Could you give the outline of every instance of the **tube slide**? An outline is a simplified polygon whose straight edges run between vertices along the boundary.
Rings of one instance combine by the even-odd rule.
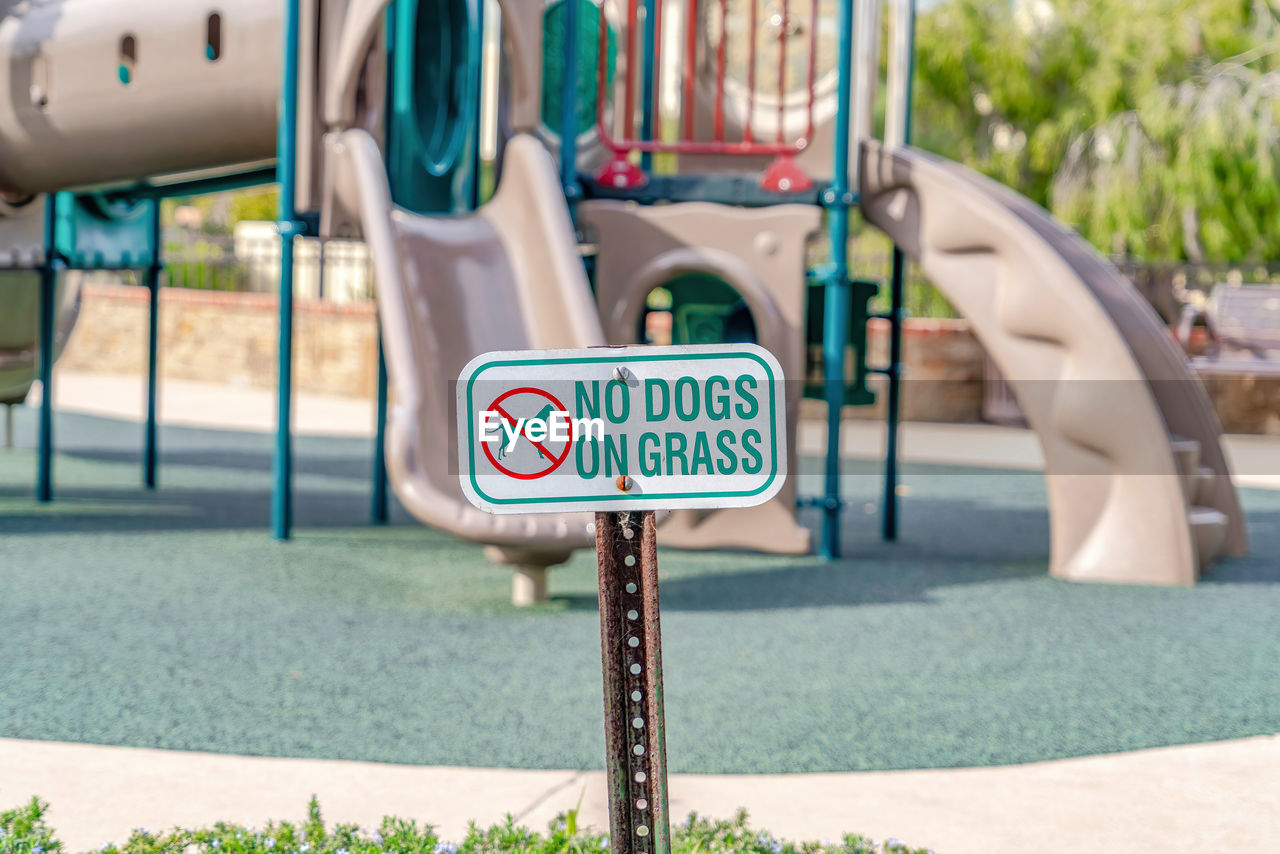
[[[0,14],[0,128],[0,189],[12,199],[61,189],[132,183],[160,175],[252,163],[275,158],[282,39],[280,4],[255,0],[223,0],[205,5],[161,0],[106,2],[99,0],[47,0],[36,3],[4,3]]]
[[[567,560],[572,550],[593,544],[590,513],[493,516],[471,506],[463,496],[457,475],[453,383],[468,360],[492,350],[574,348],[604,344],[604,337],[551,156],[534,137],[522,133],[508,143],[503,179],[493,199],[473,214],[455,217],[420,216],[392,205],[382,152],[367,131],[347,130],[338,135],[330,150],[337,160],[336,189],[351,210],[357,210],[375,265],[379,314],[391,388],[386,455],[389,474],[401,502],[419,520],[465,539],[495,546],[495,558],[526,567],[544,567]]]
[[[1051,572],[1056,578],[1169,585],[1191,585],[1217,557],[1247,552],[1244,521],[1220,442],[1220,427],[1211,403],[1157,315],[1122,276],[1077,235],[1057,222],[1044,210],[1005,187],[950,161],[907,147],[891,148],[865,140],[860,151],[861,202],[864,218],[887,233],[959,309],[1010,382],[1044,449],[1051,520]]]

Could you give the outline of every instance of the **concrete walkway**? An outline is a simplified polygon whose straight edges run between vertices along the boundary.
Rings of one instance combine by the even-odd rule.
[[[691,811],[727,818],[740,806],[749,809],[752,824],[787,839],[831,840],[850,830],[880,839],[895,837],[948,854],[1046,854],[1097,851],[1113,854],[1271,853],[1280,835],[1280,736],[1260,738],[1009,767],[848,774],[725,776],[675,775],[670,783],[672,815],[679,821]],[[260,826],[270,819],[301,820],[310,795],[317,794],[327,820],[372,825],[387,813],[434,823],[444,839],[460,840],[471,817],[483,824],[499,822],[507,812],[537,830],[583,797],[583,821],[599,828],[608,824],[602,773],[399,766],[369,763],[244,757],[0,739],[0,800],[6,807],[36,793],[51,802],[50,821],[72,852],[124,840],[135,827],[205,826],[220,820]]]
[[[276,396],[275,389],[210,383],[163,378],[157,396],[160,423],[183,426],[252,431],[274,431],[276,420]],[[55,409],[141,422],[145,417],[145,382],[142,376],[70,372],[58,369],[53,380]],[[373,436],[375,414],[372,402],[364,399],[306,393],[294,396],[294,432],[304,435]],[[38,382],[31,390],[27,405],[39,406],[41,390]]]
[[[986,424],[946,424],[908,423],[902,427],[902,457],[904,461],[1036,470],[1043,468],[1043,457],[1036,435],[1027,429]],[[184,426],[257,431],[274,431],[276,416],[275,391],[268,389],[164,379],[157,397],[161,422]],[[69,411],[139,421],[145,414],[145,387],[142,377],[59,371],[55,378],[55,407]],[[301,435],[372,436],[375,410],[371,400],[304,393],[295,396],[294,431]],[[1232,435],[1224,438],[1225,449],[1240,486],[1280,489],[1280,437]],[[842,449],[848,458],[878,459],[883,453],[885,426],[881,421],[846,421],[842,428]],[[798,434],[801,454],[821,454],[825,449],[826,423],[809,421],[803,423]],[[37,406],[41,389],[34,387],[28,404]]]

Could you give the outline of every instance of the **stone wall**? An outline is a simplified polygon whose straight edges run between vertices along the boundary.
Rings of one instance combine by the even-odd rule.
[[[268,294],[225,293],[168,288],[162,289],[160,371],[164,377],[268,388],[276,385],[277,298]],[[964,320],[913,318],[906,322],[904,346],[903,418],[907,420],[945,422],[982,421],[984,352]],[[299,391],[371,398],[376,380],[376,314],[371,302],[339,304],[300,300],[295,313],[295,386]],[[145,371],[147,293],[140,287],[92,284],[84,286],[81,316],[59,365],[71,371],[138,374]],[[1280,434],[1280,378],[1225,377],[1205,380],[1227,432]],[[872,320],[869,329],[869,356],[872,365],[887,364],[888,326],[884,320]],[[886,396],[882,392],[874,406],[846,408],[845,418],[883,419]],[[824,418],[822,401],[804,400],[801,413],[808,418]],[[872,375],[869,385],[881,392],[886,378]]]
[[[1199,378],[1217,413],[1223,432],[1237,434],[1280,435],[1280,376],[1276,376],[1273,371],[1265,371],[1258,375],[1236,374],[1214,375],[1210,373],[1199,374]],[[1021,423],[1021,410],[1009,391],[1005,403],[995,403],[989,397],[984,408],[984,420],[995,420],[1004,423]],[[1203,328],[1195,328],[1187,346],[1190,355],[1197,356],[1203,353],[1208,342]],[[999,370],[994,364],[988,364],[988,381],[1003,383]],[[1000,410],[998,417],[992,417],[994,408]]]
[[[269,388],[275,387],[277,370],[277,299],[273,295],[200,291],[165,287],[161,292],[159,368],[163,377]],[[351,396],[373,396],[376,379],[377,342],[375,313],[372,303],[332,304],[313,300],[296,303],[294,333],[294,384],[301,391]],[[140,287],[92,284],[84,286],[81,314],[59,365],[66,370],[123,374],[143,373],[146,365],[147,291]]]
[[[276,384],[277,299],[271,295],[164,288],[161,293],[160,370],[164,377],[271,388]],[[907,361],[904,405],[907,419],[936,421],[975,421],[981,417],[982,351],[963,320],[910,319],[907,324],[904,351]],[[295,387],[302,391],[361,397],[373,396],[376,379],[376,320],[372,303],[334,304],[299,300],[295,313]],[[84,287],[81,316],[59,366],[72,371],[135,374],[145,371],[147,292],[141,287],[93,284]],[[888,326],[883,320],[874,320],[869,331],[871,360],[877,365],[887,362]],[[849,408],[848,417],[883,418],[883,400],[874,407]],[[873,387],[882,387],[884,377],[871,377]]]
[[[1203,376],[1203,381],[1226,432],[1280,436],[1280,376]]]
[[[976,422],[982,420],[983,374],[984,352],[966,321],[957,319],[908,318],[905,325],[902,354],[905,361],[902,388],[902,416],[904,420],[955,423]],[[885,419],[887,396],[884,392],[888,379],[883,374],[868,377],[868,386],[878,394],[873,406],[847,407],[842,415],[847,419],[880,420]],[[889,323],[882,319],[872,319],[868,327],[868,363],[873,366],[886,366],[889,360]],[[805,400],[802,407],[802,417],[819,419],[824,417],[824,404],[817,400]]]

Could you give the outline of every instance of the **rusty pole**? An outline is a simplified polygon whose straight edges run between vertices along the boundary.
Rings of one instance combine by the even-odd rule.
[[[597,512],[596,521],[608,787],[610,803],[610,847],[613,854],[669,854],[670,849],[655,523],[653,511],[639,512]]]

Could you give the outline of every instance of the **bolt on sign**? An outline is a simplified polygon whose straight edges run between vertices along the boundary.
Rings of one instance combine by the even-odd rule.
[[[783,374],[774,356],[756,345],[711,346],[594,348],[583,350],[495,352],[476,357],[462,370],[457,387],[459,473],[464,493],[475,506],[495,514],[594,510],[598,566],[611,851],[615,854],[670,854],[656,540],[655,509],[743,507],[763,503],[779,490],[787,473]]]
[[[457,386],[459,466],[464,491],[472,504],[494,513],[742,507],[762,503],[779,490],[786,475],[785,406],[780,366],[768,351],[754,345],[715,345],[711,346],[594,348],[583,350],[500,352],[481,355],[464,367]]]

